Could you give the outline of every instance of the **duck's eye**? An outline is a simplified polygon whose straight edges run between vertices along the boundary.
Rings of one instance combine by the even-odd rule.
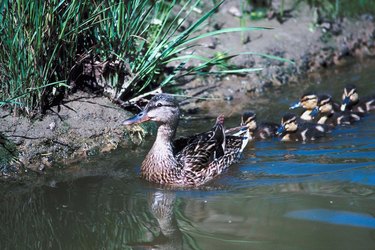
[[[156,103],[158,104],[155,106],[160,107],[162,106],[162,103]]]

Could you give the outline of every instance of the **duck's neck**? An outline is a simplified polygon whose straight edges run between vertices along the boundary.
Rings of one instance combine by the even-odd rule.
[[[166,176],[172,171],[176,168],[177,162],[173,153],[173,149],[172,142],[174,138],[176,130],[176,124],[172,124],[172,126],[168,124],[161,124],[158,129],[156,139],[151,149],[142,164],[141,171],[143,176],[147,179],[153,181],[160,182],[161,176]]]
[[[169,124],[161,124],[158,128],[156,140],[154,144],[155,145],[156,143],[165,144],[170,144],[173,140],[175,136],[177,124],[176,123],[173,127]]]

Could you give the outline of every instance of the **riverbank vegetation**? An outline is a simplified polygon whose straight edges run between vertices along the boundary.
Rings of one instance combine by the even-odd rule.
[[[222,51],[209,56],[204,56],[199,52],[205,48],[197,45],[197,40],[229,32],[240,32],[261,29],[245,27],[222,29],[218,28],[207,33],[201,31],[223,2],[213,1],[214,7],[206,13],[200,8],[208,5],[203,1],[143,1],[137,0],[125,1],[98,1],[52,0],[50,1],[3,1],[0,7],[0,93],[0,106],[9,106],[16,114],[20,111],[31,117],[41,113],[45,113],[48,108],[61,102],[67,92],[82,88],[86,88],[103,93],[113,100],[125,103],[135,97],[167,85],[184,76],[192,74],[226,74],[256,71],[262,68],[239,69],[229,63],[230,59],[236,56]],[[361,0],[348,2],[337,0],[307,0],[308,4],[318,8],[332,16],[347,14],[348,10],[360,11],[373,5],[372,1]],[[286,1],[282,0],[278,10],[283,15]],[[201,63],[189,66],[189,60],[197,60]],[[246,3],[256,7],[257,1],[250,1]],[[269,7],[273,1],[266,1],[265,7]],[[295,5],[304,1],[295,1]]]
[[[261,69],[236,69],[226,67],[228,60],[236,55],[213,56],[205,57],[194,52],[197,40],[207,37],[229,32],[249,31],[262,28],[236,28],[220,29],[205,33],[198,33],[211,16],[215,14],[222,2],[215,5],[210,11],[203,13],[200,7],[201,1],[184,1],[183,6],[174,1],[143,1],[137,0],[125,1],[53,1],[5,1],[1,6],[0,13],[1,29],[0,46],[0,79],[2,83],[0,91],[0,105],[6,105],[31,117],[44,112],[50,107],[60,102],[68,91],[87,87],[105,94],[117,101],[127,101],[136,96],[159,88],[173,82],[176,78],[190,74],[223,74],[254,71]],[[184,66],[190,60],[200,60],[199,66],[191,67]],[[219,66],[212,70],[213,66]]]

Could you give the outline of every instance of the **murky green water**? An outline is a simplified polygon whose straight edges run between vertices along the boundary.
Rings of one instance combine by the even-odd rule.
[[[282,143],[275,140],[251,143],[244,152],[242,161],[214,181],[199,189],[181,190],[167,190],[139,179],[139,167],[153,140],[129,150],[120,149],[110,154],[93,159],[76,166],[52,172],[29,181],[37,184],[0,183],[1,200],[0,205],[0,249],[149,249],[155,247],[162,249],[375,249],[375,113],[354,126],[336,129],[328,138],[312,143]],[[276,93],[269,93],[256,102],[249,101],[249,108],[256,110],[260,119],[277,120],[292,102],[308,89],[328,92],[339,98],[344,85],[349,82],[357,83],[361,95],[374,92],[375,80],[375,62],[368,62],[365,66],[353,65],[329,72],[307,85],[289,86]],[[182,134],[209,128],[210,121],[181,122]],[[236,125],[239,115],[235,115],[226,124]]]

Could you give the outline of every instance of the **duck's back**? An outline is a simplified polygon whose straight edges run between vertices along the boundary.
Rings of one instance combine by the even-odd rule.
[[[174,141],[174,150],[178,164],[181,165],[181,176],[184,180],[185,185],[189,185],[198,186],[210,180],[219,174],[237,160],[247,142],[247,138],[238,136],[233,136],[225,135],[223,126],[217,126],[216,124],[213,129],[205,133],[201,133],[187,138],[180,138]]]
[[[375,96],[370,96],[363,99],[361,99],[359,103],[352,108],[352,111],[355,112],[362,114],[364,114],[375,110]]]
[[[282,136],[282,140],[285,141],[308,141],[317,139],[325,136],[327,132],[329,132],[331,127],[323,124],[318,124],[307,122],[305,123],[300,123],[297,130],[292,132],[286,133],[286,134]]]
[[[325,136],[328,131],[329,133],[332,129],[332,127],[324,124],[307,123],[303,123],[299,125],[298,132],[300,139],[300,140],[304,141],[309,140],[314,140]]]

